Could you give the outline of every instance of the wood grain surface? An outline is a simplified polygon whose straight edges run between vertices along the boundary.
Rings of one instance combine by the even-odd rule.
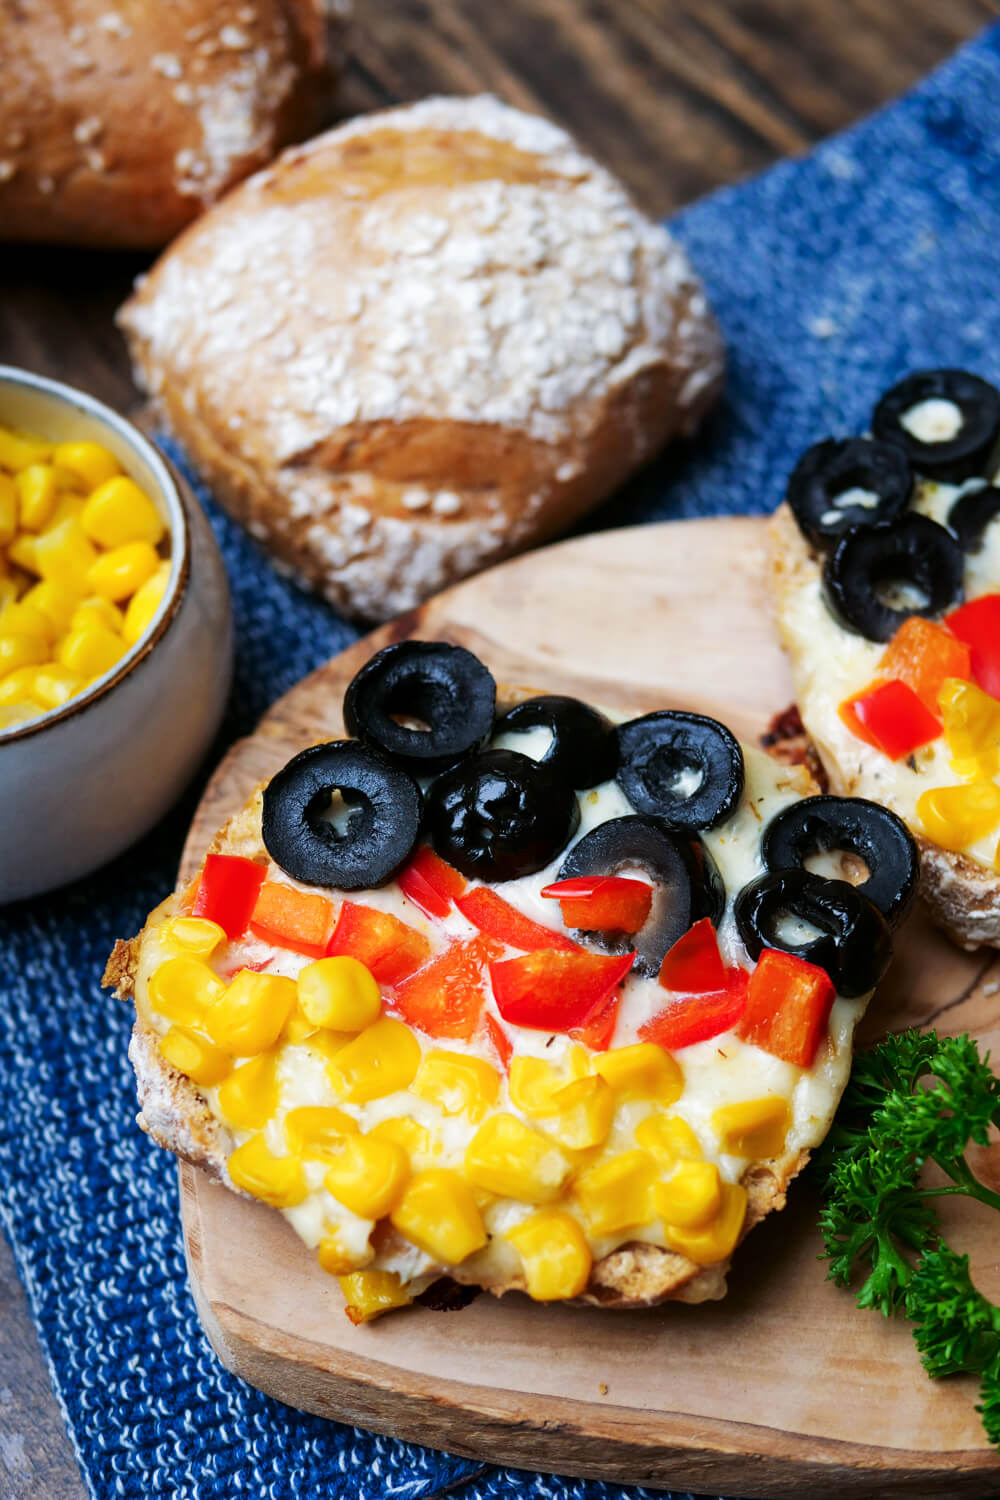
[[[990,1495],[1000,1489],[1000,1456],[989,1448],[974,1409],[975,1383],[965,1379],[933,1384],[923,1375],[908,1327],[859,1312],[849,1294],[824,1281],[814,1198],[807,1185],[793,1185],[790,1209],[753,1231],[735,1257],[731,1293],[722,1303],[621,1313],[482,1297],[458,1314],[415,1308],[360,1329],[347,1322],[339,1289],[276,1212],[238,1198],[186,1165],[181,1173],[185,1245],[194,1295],[205,1329],[224,1362],[243,1378],[296,1406],[483,1460],[654,1486],[824,1500],[873,1495]],[[203,796],[182,859],[181,882],[193,876],[215,831],[288,756],[324,735],[343,734],[340,709],[345,687],[365,658],[392,639],[441,638],[468,646],[506,683],[575,693],[589,701],[635,711],[677,706],[718,715],[752,743],[791,698],[790,676],[771,624],[764,565],[766,522],[758,517],[666,523],[573,540],[518,558],[454,588],[360,642],[295,686],[224,759]],[[995,1052],[1000,1033],[1000,953],[964,954],[916,914],[896,940],[897,957],[862,1025],[862,1041],[909,1024],[935,1024],[947,1032],[970,1030]],[[992,1216],[971,1205],[956,1211],[958,1243],[969,1247],[980,1283],[1000,1290],[1000,1266]],[[981,1164],[990,1177],[1000,1174],[1000,1145]]]
[[[647,210],[663,214],[710,190],[793,154],[894,97],[999,14],[1000,0],[734,0],[468,0],[357,0],[346,74],[331,107],[334,118],[434,92],[492,90],[513,103],[545,111],[574,130],[595,155],[617,170]],[[147,262],[145,257],[5,246],[0,251],[0,359],[77,385],[127,412],[138,402],[112,315]],[[16,1393],[17,1423],[0,1404],[0,1498],[30,1493],[39,1500],[75,1500],[84,1493],[53,1402],[22,1395],[46,1389],[47,1376],[10,1261],[0,1258],[0,1403],[6,1390]]]

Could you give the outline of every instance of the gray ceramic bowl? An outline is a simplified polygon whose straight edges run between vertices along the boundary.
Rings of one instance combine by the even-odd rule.
[[[146,833],[180,795],[213,738],[225,707],[232,670],[232,624],[228,585],[221,557],[203,512],[176,471],[137,429],[103,404],[74,389],[10,367],[0,366],[0,424],[32,432],[56,442],[90,438],[105,445],[156,504],[171,532],[171,568],[165,596],[147,631],[115,666],[80,695],[26,723],[0,731],[0,904],[44,892],[98,868]]]

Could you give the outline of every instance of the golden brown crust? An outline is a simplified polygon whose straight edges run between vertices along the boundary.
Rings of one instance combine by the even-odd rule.
[[[323,0],[170,0],[170,4],[109,4],[104,0],[0,0],[0,238],[107,247],[158,248],[236,182],[272,159],[281,147],[314,131],[328,114],[332,79]]]
[[[349,613],[386,619],[462,577],[556,533],[607,495],[676,432],[691,432],[721,384],[721,344],[700,286],[676,244],[632,206],[622,187],[553,126],[487,99],[442,99],[358,119],[290,152],[194,225],[160,261],[119,314],[139,378],[217,496],[284,565]]]

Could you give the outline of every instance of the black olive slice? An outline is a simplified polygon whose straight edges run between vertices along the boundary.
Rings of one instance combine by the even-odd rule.
[[[727,728],[710,717],[678,711],[660,711],[626,722],[617,728],[619,768],[615,779],[636,811],[659,817],[669,827],[693,832],[713,828],[733,814],[742,799],[745,778],[743,755],[738,742]]]
[[[948,526],[958,539],[959,544],[966,553],[977,553],[982,547],[987,527],[1000,513],[1000,489],[989,484],[979,489],[967,492],[960,496],[950,509],[947,520]]]
[[[782,870],[762,875],[739,891],[733,907],[739,934],[751,958],[756,961],[765,947],[795,955],[826,970],[841,996],[854,999],[871,991],[883,975],[893,954],[888,924],[877,907],[848,882],[828,879],[804,870]],[[803,921],[818,930],[818,936],[797,938],[781,934],[782,921]]]
[[[849,527],[871,525],[894,518],[905,510],[913,489],[913,473],[904,451],[895,445],[858,438],[841,440],[827,439],[809,448],[796,465],[788,483],[786,498],[806,539],[818,550],[828,551]]]
[[[869,871],[868,878],[854,888],[877,907],[893,927],[907,914],[916,893],[919,876],[919,855],[916,843],[902,819],[885,807],[865,799],[822,795],[802,799],[786,807],[770,822],[763,835],[761,853],[766,868],[771,871],[801,869],[812,855],[846,850],[863,860]]]
[[[518,752],[496,748],[468,758],[437,779],[427,793],[427,824],[434,850],[463,873],[492,884],[531,874],[545,867],[568,844],[579,824],[579,806],[572,788],[546,768]]]
[[[493,736],[532,730],[540,727],[551,731],[553,741],[538,762],[575,788],[582,789],[593,787],[613,777],[617,766],[617,747],[612,723],[592,707],[572,697],[557,695],[545,695],[523,701],[508,711],[497,723]]]
[[[914,373],[894,386],[879,401],[872,416],[872,430],[875,438],[900,447],[917,471],[935,479],[957,482],[975,475],[988,475],[1000,432],[1000,391],[978,376],[960,370],[938,369]],[[920,439],[905,423],[908,415],[926,402],[950,403],[960,413],[960,424],[955,432],[938,440]]]
[[[263,793],[262,839],[276,863],[295,879],[307,884],[350,890],[376,886],[386,881],[407,859],[419,837],[422,803],[419,787],[408,773],[386,761],[382,756],[350,739],[316,745],[294,756],[272,779]],[[325,816],[337,792],[351,814],[341,832]]]
[[[613,875],[636,870],[645,872],[653,880],[653,899],[649,917],[638,933],[627,935],[593,932],[585,934],[587,942],[607,952],[624,952],[634,948],[637,954],[633,970],[644,977],[657,977],[666,952],[697,921],[707,916],[717,926],[726,906],[725,886],[714,860],[698,839],[689,838],[667,827],[660,819],[643,814],[613,819],[598,825],[577,842],[562,864],[558,876],[560,880],[589,875]]]
[[[847,532],[824,565],[823,584],[827,604],[842,626],[877,642],[888,641],[907,618],[915,614],[932,619],[958,604],[963,597],[964,555],[956,539],[944,528],[921,514],[907,514],[893,521]],[[898,595],[898,605],[879,596],[902,586],[909,588],[911,596]]]
[[[384,647],[357,673],[345,692],[343,711],[347,732],[380,750],[418,776],[443,770],[467,753],[482,747],[492,733],[497,685],[486,667],[470,652],[461,647],[430,641],[408,641]],[[416,720],[428,726],[424,729],[401,724],[400,719]]]

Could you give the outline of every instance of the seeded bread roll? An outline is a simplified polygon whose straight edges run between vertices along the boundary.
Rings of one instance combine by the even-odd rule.
[[[355,120],[285,154],[199,221],[164,255],[119,315],[141,382],[220,500],[293,572],[351,615],[385,619],[474,571],[554,534],[608,495],[673,434],[691,432],[720,387],[723,350],[703,292],[679,246],[634,207],[620,184],[551,123],[482,98],[435,99]]]
[[[280,147],[317,129],[327,115],[332,80],[324,0],[170,0],[170,4],[148,4],[141,0],[0,0],[0,238],[102,247],[158,248],[232,185],[273,158]]]

